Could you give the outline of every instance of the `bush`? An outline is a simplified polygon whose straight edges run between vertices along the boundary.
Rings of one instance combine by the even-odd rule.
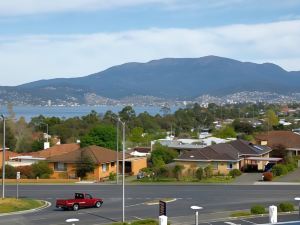
[[[289,212],[294,211],[294,205],[292,203],[288,202],[282,202],[284,203],[280,203],[278,207],[281,212]]]
[[[32,166],[19,166],[21,167],[17,167],[16,170],[20,172],[21,178],[30,179],[31,179],[35,178],[32,170]]]
[[[271,172],[266,172],[264,173],[263,174],[263,181],[272,181],[273,179],[273,173]]]
[[[295,167],[294,164],[293,164],[289,163],[291,164],[286,164],[286,168],[288,172],[294,171]]]
[[[281,164],[276,164],[278,165],[274,165],[272,168],[272,172],[274,176],[279,176],[284,175],[288,173],[288,171],[285,165]]]
[[[144,219],[146,220],[135,221],[130,224],[132,225],[158,225],[158,222],[156,220],[150,219]]]
[[[261,205],[255,205],[251,207],[251,214],[265,214],[266,212],[265,207]]]
[[[116,173],[112,172],[110,172],[109,176],[109,180],[112,181],[116,180]]]
[[[202,180],[204,175],[204,172],[202,167],[199,167],[196,171],[196,177],[198,180]]]
[[[234,169],[230,171],[229,174],[231,176],[234,178],[241,175],[243,173],[238,169]]]
[[[211,178],[213,174],[213,170],[211,165],[208,166],[204,168],[205,177],[207,178]]]
[[[5,178],[10,179],[15,179],[16,177],[16,171],[15,167],[14,167],[10,165],[5,165]],[[0,178],[2,178],[2,169],[1,167],[0,174]]]
[[[40,161],[38,162],[33,164],[32,167],[32,172],[34,177],[38,177],[44,179],[45,179],[49,178],[52,173],[53,175],[53,171],[52,169],[48,167],[48,163],[44,161]]]
[[[173,167],[173,172],[175,176],[175,177],[177,180],[178,182],[180,180],[182,171],[184,168],[184,166],[182,165],[175,165],[174,169]]]

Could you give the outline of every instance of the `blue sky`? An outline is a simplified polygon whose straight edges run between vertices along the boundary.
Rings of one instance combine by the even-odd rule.
[[[131,61],[145,62],[154,59],[169,57],[199,57],[207,55],[216,55],[260,63],[265,62],[273,62],[288,70],[300,70],[300,0],[294,0],[195,0],[48,0],[11,0],[0,2],[0,85],[15,85],[35,80],[59,77],[72,77],[86,75],[103,70],[111,66]]]

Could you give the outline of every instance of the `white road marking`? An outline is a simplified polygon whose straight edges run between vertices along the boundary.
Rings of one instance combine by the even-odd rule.
[[[256,223],[242,219],[240,219],[241,221],[252,224],[256,224]]]
[[[242,225],[240,224],[236,224],[232,222],[224,222],[225,224],[232,225]]]
[[[139,203],[137,204],[136,204],[125,206],[125,208],[133,207],[136,206],[140,205],[144,205],[144,203]]]

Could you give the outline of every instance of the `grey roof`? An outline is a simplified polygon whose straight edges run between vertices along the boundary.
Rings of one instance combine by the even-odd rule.
[[[187,160],[192,161],[236,161],[240,160],[242,156],[260,156],[267,153],[271,151],[269,147],[257,145],[253,145],[252,143],[242,140],[238,140],[228,143],[224,143],[213,145],[208,147],[202,148],[195,150],[191,150],[185,151],[175,160],[179,161],[183,161]]]

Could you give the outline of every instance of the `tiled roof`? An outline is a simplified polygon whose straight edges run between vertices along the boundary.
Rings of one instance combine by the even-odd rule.
[[[287,148],[296,148],[300,149],[300,135],[290,131],[271,131],[261,134],[258,135],[254,138],[258,141],[267,141],[267,145],[271,147],[275,147],[279,145],[282,145]]]
[[[249,142],[241,140],[237,140],[229,143],[223,143],[209,146],[209,147],[202,148],[194,150],[189,150],[182,153],[176,160],[181,160],[204,161],[236,161],[241,159],[241,156],[260,156],[267,153],[271,151],[271,147],[255,145]]]
[[[96,146],[91,146],[83,148],[61,155],[58,155],[47,158],[47,161],[52,162],[72,163],[76,163],[79,162],[81,157],[84,156],[88,156],[94,163],[99,164],[110,162],[115,162],[117,157],[117,152],[113,150],[108,149]],[[119,155],[119,160],[122,160],[122,156],[120,152]]]
[[[35,152],[26,153],[22,153],[22,155],[30,155],[34,157],[38,157],[47,158],[54,156],[61,155],[75,151],[79,149],[80,149],[80,145],[75,143],[70,143],[72,144],[66,144],[56,145],[44,150],[39,151]]]

